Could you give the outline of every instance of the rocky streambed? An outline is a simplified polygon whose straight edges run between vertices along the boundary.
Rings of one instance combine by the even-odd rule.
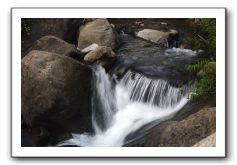
[[[164,94],[154,93],[158,100],[166,96],[166,92],[175,90],[187,85],[190,80],[194,79],[196,75],[187,72],[185,68],[186,64],[192,64],[198,61],[199,52],[193,51],[187,41],[193,30],[184,20],[179,21],[170,19],[60,19],[30,19],[31,23],[31,35],[22,35],[22,97],[21,101],[22,105],[21,109],[22,115],[22,146],[54,146],[73,137],[72,133],[77,134],[84,134],[95,135],[97,130],[95,126],[93,114],[94,104],[92,104],[95,89],[99,87],[95,82],[94,76],[96,72],[95,66],[100,66],[105,69],[106,73],[103,70],[99,72],[102,76],[103,80],[98,79],[102,92],[109,86],[107,93],[104,91],[104,99],[102,104],[106,103],[109,98],[115,97],[113,92],[118,84],[129,71],[133,71],[135,76],[130,76],[132,82],[137,74],[144,76],[144,83],[159,83],[168,84],[165,88],[155,85],[163,89]],[[208,107],[215,107],[215,99],[210,99],[197,102],[190,101],[168,118],[148,120],[141,126],[136,129],[129,132],[123,141],[125,146],[192,146],[206,137],[215,132],[215,108]],[[141,102],[149,101],[149,95],[146,91],[158,91],[145,84],[145,89],[141,88],[144,92],[140,94],[142,98]],[[170,106],[174,107],[183,96],[182,91],[180,95],[177,91],[175,97],[169,102]],[[113,117],[117,112],[117,108],[108,101],[108,105]],[[105,120],[105,116],[108,117],[102,113],[97,113],[97,121]],[[144,87],[143,81],[138,81],[134,82]],[[110,91],[112,96],[105,97]],[[174,96],[171,92],[170,96]]]

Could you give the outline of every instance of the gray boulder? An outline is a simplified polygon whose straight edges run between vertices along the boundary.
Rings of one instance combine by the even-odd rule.
[[[136,35],[138,37],[149,41],[159,45],[163,47],[169,47],[168,43],[173,39],[177,37],[178,35],[178,31],[176,30],[171,29],[170,31],[166,32],[161,31],[152,29],[144,29],[142,30],[137,32]]]
[[[89,132],[91,128],[90,95],[91,97],[91,77],[92,73],[90,68],[79,62],[68,57],[53,53],[35,50],[28,53],[22,60],[22,97],[21,102],[22,106],[21,108],[23,120],[28,127],[34,130],[45,130],[37,133],[41,135],[47,134],[47,137],[56,137],[63,134],[70,133],[78,133]]]
[[[117,38],[117,33],[107,20],[108,19],[97,19],[93,21],[88,23],[84,26],[80,28],[80,32],[78,42],[78,46],[81,50],[89,46],[94,43],[98,44],[100,46],[105,46],[110,47],[114,50],[117,46],[118,39]]]

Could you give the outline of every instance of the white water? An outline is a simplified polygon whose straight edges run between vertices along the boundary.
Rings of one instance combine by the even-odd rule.
[[[65,145],[92,146],[98,147],[101,146],[122,146],[127,135],[137,130],[146,124],[159,119],[167,119],[173,116],[177,112],[186,104],[188,100],[187,98],[189,91],[187,87],[177,88],[170,86],[165,80],[153,80],[140,74],[128,71],[120,81],[116,83],[114,89],[109,75],[104,70],[102,67],[98,66],[95,69],[95,91],[92,103],[93,107],[93,111],[92,120],[95,134],[91,135],[87,133],[81,134],[72,134],[73,138],[63,142],[58,146]]]
[[[166,49],[165,54],[166,55],[173,55],[171,54],[178,55],[183,55],[192,56],[196,56],[197,54],[197,52],[190,49],[177,48],[173,47],[174,48]]]

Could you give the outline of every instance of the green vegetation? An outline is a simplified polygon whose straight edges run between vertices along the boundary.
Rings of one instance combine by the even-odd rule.
[[[195,32],[191,42],[192,44],[193,49],[196,50],[201,49],[205,51],[206,55],[207,56],[203,58],[211,58],[212,60],[215,59],[216,53],[216,19],[195,19],[194,22],[194,24],[198,27],[197,32]]]
[[[22,35],[24,35],[29,36],[30,34],[31,29],[31,25],[29,19],[23,18],[21,20],[21,31]]]
[[[196,87],[194,93],[191,94],[191,99],[204,99],[210,96],[215,96],[216,92],[216,71],[215,62],[209,62],[206,60],[202,60],[196,64],[190,65],[187,66],[186,69],[191,72],[195,72],[197,76],[197,80],[195,81],[195,85]]]
[[[192,39],[192,46],[194,50],[198,50],[200,49],[204,50],[205,56],[201,57],[201,58],[197,64],[187,65],[186,68],[189,72],[195,73],[197,76],[197,78],[195,82],[196,88],[194,92],[191,96],[191,99],[204,99],[207,97],[211,96],[215,96],[216,92],[216,69],[215,65],[216,65],[215,61],[216,53],[216,20],[214,19],[194,19],[192,23],[197,26],[199,30],[195,33]]]

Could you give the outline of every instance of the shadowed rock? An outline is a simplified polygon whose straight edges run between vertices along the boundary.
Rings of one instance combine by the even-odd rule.
[[[80,52],[76,47],[75,45],[71,44],[70,44],[59,38],[54,36],[45,36],[41,38],[40,39],[35,41],[35,42],[32,46],[28,51],[30,52],[32,50],[37,50],[49,52],[55,53],[63,55],[74,58],[74,59],[78,60],[82,59],[82,56]]]
[[[22,97],[21,101],[22,107],[22,116],[24,121],[28,127],[34,130],[40,130],[34,133],[37,136],[41,135],[42,138],[49,137],[56,137],[63,134],[75,132],[80,133],[91,131],[91,116],[90,107],[91,85],[91,69],[85,65],[68,57],[53,53],[41,51],[30,51],[22,60]]]
[[[84,19],[80,18],[40,18],[34,19],[36,18],[31,18],[26,20],[29,22],[30,30],[29,35],[27,35],[23,33],[22,36],[22,57],[24,57],[28,52],[28,50],[32,45],[35,41],[44,36],[50,35],[55,36],[69,43],[73,44],[77,44],[78,29],[82,24]]]

